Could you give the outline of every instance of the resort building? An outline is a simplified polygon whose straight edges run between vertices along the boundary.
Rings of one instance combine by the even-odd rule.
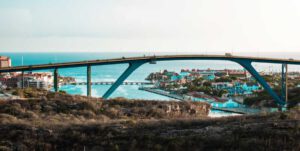
[[[228,82],[213,82],[212,84],[212,88],[219,89],[226,89],[234,86],[232,83]]]
[[[40,88],[44,89],[48,89],[51,87],[53,80],[53,78],[52,73],[48,72],[42,72],[30,73],[32,72],[26,73],[24,75],[24,86],[22,83],[22,75],[20,72],[16,72],[14,73],[9,73],[3,74],[0,76],[0,80],[1,84],[11,88],[20,87],[18,88],[27,87]]]
[[[11,77],[3,76],[5,77],[1,77],[0,80],[1,84],[6,86],[7,87],[12,88],[17,87],[17,84],[19,80],[17,77]]]
[[[210,81],[214,80],[216,77],[214,74],[204,74],[206,75],[202,75],[203,79]]]
[[[241,78],[250,78],[251,75],[250,74],[247,70],[224,70],[226,71],[228,76],[236,77]]]
[[[27,77],[25,78],[24,79],[24,86],[25,88],[28,87],[40,89],[49,89],[49,83],[48,83],[45,81],[37,79],[35,79],[32,77]],[[18,83],[18,87],[20,88],[22,87],[22,83],[20,80]]]
[[[9,57],[5,56],[0,56],[0,68],[11,67],[11,59]]]
[[[53,77],[51,72],[36,72],[34,73],[30,72],[26,74],[24,74],[24,87],[29,87],[43,89],[49,89],[51,86],[53,81]],[[22,81],[23,80],[19,80],[18,85],[19,88],[23,87],[22,86]],[[19,79],[21,79],[22,78],[20,74],[19,77],[18,75]]]

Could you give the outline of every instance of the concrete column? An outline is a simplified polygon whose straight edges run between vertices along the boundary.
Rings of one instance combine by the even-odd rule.
[[[87,96],[90,97],[91,97],[91,67],[89,64],[87,67]]]
[[[282,70],[281,89],[282,97],[285,102],[287,102],[288,98],[288,65],[286,64],[282,64]]]
[[[58,70],[56,67],[54,70],[54,91],[57,92],[58,92],[59,88],[59,84],[58,75]]]
[[[287,105],[288,101],[288,64],[286,64],[286,72],[285,77],[286,75],[285,81],[286,79],[285,84],[285,89],[286,87],[285,92],[286,90],[285,96],[286,98],[285,99]]]
[[[22,71],[21,78],[21,88],[24,89],[24,81],[25,83],[24,78],[24,71]]]

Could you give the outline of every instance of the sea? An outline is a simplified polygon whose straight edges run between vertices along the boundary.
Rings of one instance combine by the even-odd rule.
[[[163,55],[177,54],[179,53],[173,53],[167,52],[163,53],[144,53],[146,52],[138,53],[111,53],[89,52],[59,53],[36,53],[20,52],[16,53],[6,52],[0,53],[0,56],[9,56],[12,60],[12,66],[43,64],[66,62],[79,61],[103,59],[143,56]],[[166,70],[180,72],[181,69],[244,69],[239,65],[229,61],[222,61],[201,60],[197,61],[162,61],[155,64],[146,64],[142,66],[130,75],[126,81],[132,81],[143,82],[148,75],[152,72],[158,72],[162,70]],[[129,65],[127,64],[118,64],[116,65],[106,65],[92,66],[92,82],[115,81]],[[140,99],[163,100],[172,100],[174,99],[140,90],[138,85],[121,85],[111,96],[111,98],[119,97],[123,97],[131,99]],[[59,75],[75,78],[77,82],[86,82],[86,67],[79,67],[77,68],[69,68],[59,69]],[[242,53],[236,55],[243,56],[267,57],[278,58],[286,58],[300,59],[300,53],[275,53],[262,53],[258,54],[249,52],[250,53]],[[85,85],[66,85],[61,87],[58,89],[65,91],[70,94],[86,95],[87,90]],[[254,66],[258,71],[273,72],[279,72],[281,68],[281,64],[271,64],[255,63]],[[92,97],[100,97],[109,89],[110,85],[92,85]],[[300,71],[299,66],[292,66],[290,70]],[[42,70],[36,72],[53,72],[53,70]],[[215,55],[219,53],[211,53]]]

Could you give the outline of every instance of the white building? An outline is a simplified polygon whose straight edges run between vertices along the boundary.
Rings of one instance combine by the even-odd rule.
[[[24,87],[29,87],[41,89],[45,89],[47,90],[52,87],[51,86],[53,81],[53,78],[52,73],[48,72],[40,72],[42,73],[35,72],[37,73],[33,73],[25,74],[24,77]],[[18,87],[20,88],[22,87],[22,83],[21,78],[18,82]]]
[[[0,68],[11,67],[11,59],[8,57],[4,56],[0,56]]]

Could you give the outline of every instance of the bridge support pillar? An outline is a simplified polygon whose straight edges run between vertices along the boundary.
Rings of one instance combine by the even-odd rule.
[[[123,83],[131,74],[133,72],[142,65],[148,61],[136,61],[134,62],[130,62],[128,67],[122,74],[114,83],[105,93],[102,97],[106,99]]]
[[[91,67],[89,64],[87,67],[87,96],[90,97],[91,97]]]
[[[24,79],[24,71],[22,71],[21,76],[21,88],[24,89],[25,80]]]
[[[234,60],[232,61],[236,62],[245,68],[262,86],[271,96],[275,101],[277,103],[282,106],[286,104],[285,103],[282,99],[282,98],[278,96],[264,79],[260,75],[255,69],[252,65],[252,61],[250,60]]]
[[[288,65],[286,64],[282,64],[282,74],[281,85],[282,89],[281,87],[282,98],[285,102],[286,104],[288,100]]]
[[[58,92],[59,88],[59,84],[57,83],[59,83],[58,74],[58,70],[56,67],[54,70],[54,84],[53,82],[54,86],[54,91],[57,92]]]

